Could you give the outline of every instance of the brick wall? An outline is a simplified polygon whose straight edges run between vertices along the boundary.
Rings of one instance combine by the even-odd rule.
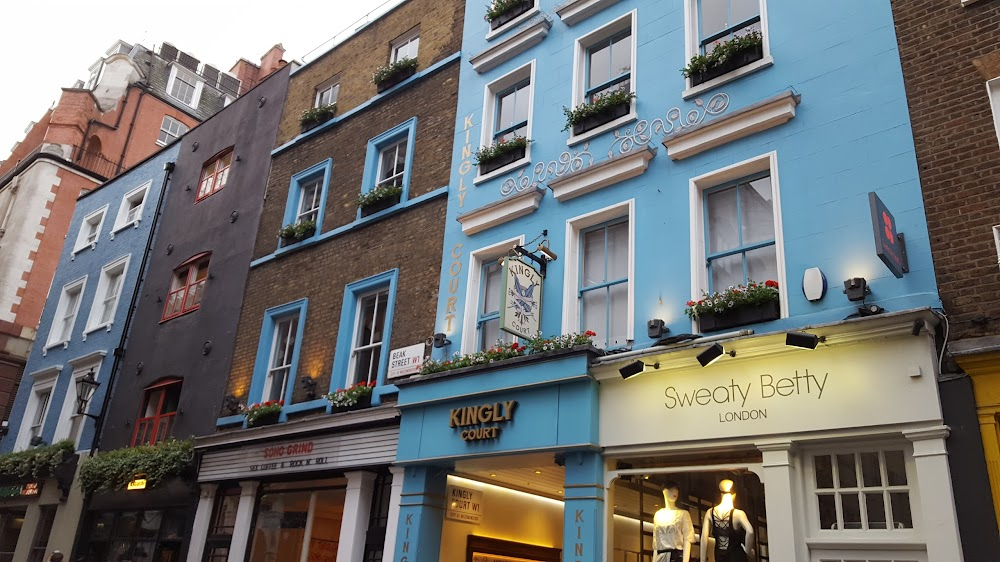
[[[391,41],[418,27],[420,36],[417,72],[422,71],[438,61],[459,51],[461,44],[465,5],[463,0],[409,0],[371,24],[362,31],[309,64],[293,75],[278,135],[278,143],[282,144],[300,134],[298,119],[302,111],[311,107],[314,103],[316,87],[334,77],[339,77],[340,89],[337,101],[339,115],[366,101],[376,94],[376,86],[370,82],[374,69],[389,62]]]
[[[951,323],[952,340],[1000,332],[1000,271],[991,227],[1000,223],[1000,200],[994,193],[1000,180],[1000,147],[984,82],[1000,74],[1000,1],[983,1],[962,9],[957,0],[892,0],[892,5],[906,86],[939,290]]]

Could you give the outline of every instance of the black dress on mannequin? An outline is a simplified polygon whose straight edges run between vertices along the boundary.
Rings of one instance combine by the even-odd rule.
[[[720,519],[713,508],[712,515],[712,535],[715,539],[715,562],[747,562],[748,558],[743,545],[745,539],[746,531],[741,527],[737,528],[733,526],[732,515],[734,510],[731,509],[725,517]]]

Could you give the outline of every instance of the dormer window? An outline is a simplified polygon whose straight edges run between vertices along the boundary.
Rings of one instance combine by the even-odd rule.
[[[168,80],[167,91],[170,96],[179,101],[193,108],[197,108],[203,83],[195,74],[182,68],[175,64],[171,66],[170,76]]]

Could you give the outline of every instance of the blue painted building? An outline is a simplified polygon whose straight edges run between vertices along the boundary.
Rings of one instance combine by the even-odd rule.
[[[545,560],[547,548],[561,549],[564,560],[642,560],[676,550],[673,560],[755,554],[762,560],[842,560],[863,543],[866,558],[940,560],[961,558],[945,450],[948,428],[943,424],[936,380],[939,306],[890,6],[857,0],[832,4],[771,0],[528,0],[506,11],[467,5],[453,159],[437,316],[437,360],[476,353],[496,345],[529,344],[527,325],[547,336],[592,331],[593,348],[578,347],[428,374],[399,383],[400,443],[397,462],[406,468],[397,550],[426,561],[457,551]],[[520,277],[518,262],[546,271]],[[498,328],[522,323],[520,340]],[[692,535],[671,528],[690,517]],[[502,544],[483,544],[482,536],[505,539]]]
[[[95,423],[108,392],[117,349],[122,347],[130,308],[139,285],[147,246],[151,237],[161,193],[166,189],[179,146],[176,142],[146,159],[120,176],[79,197],[67,237],[38,328],[38,334],[14,403],[9,430],[0,445],[5,453],[72,439],[78,452],[87,452],[95,445]],[[83,500],[79,490],[58,490],[54,481],[46,481],[39,496],[24,504],[25,521],[16,552],[27,554],[33,540],[35,527],[60,530],[50,536],[48,547],[70,552]],[[90,375],[99,385],[81,411],[77,398],[77,382]]]

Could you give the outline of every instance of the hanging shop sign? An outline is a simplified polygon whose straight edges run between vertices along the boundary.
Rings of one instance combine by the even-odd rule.
[[[467,442],[490,440],[498,439],[502,429],[500,424],[512,422],[517,404],[517,400],[509,400],[505,401],[450,409],[449,426],[460,431],[460,438]]]
[[[37,496],[40,492],[40,484],[37,482],[27,482],[29,483],[7,486],[0,486],[0,498],[22,497],[29,496]]]
[[[447,486],[447,504],[446,517],[453,520],[480,525],[483,515],[483,495],[482,491],[456,486]]]
[[[869,200],[873,225],[876,254],[893,274],[897,278],[902,278],[909,270],[904,235],[896,230],[895,219],[886,206],[874,192],[869,192]]]
[[[542,291],[542,274],[522,259],[514,257],[505,257],[503,263],[502,280],[502,291],[503,299],[500,309],[500,329],[516,336],[529,339],[537,336],[540,330],[540,318]]]
[[[129,482],[127,486],[127,490],[145,490],[147,483],[146,479],[137,478]]]
[[[421,343],[403,348],[393,350],[390,352],[389,363],[387,374],[387,379],[393,379],[405,376],[416,374],[420,372],[424,358],[425,350],[425,344]]]

